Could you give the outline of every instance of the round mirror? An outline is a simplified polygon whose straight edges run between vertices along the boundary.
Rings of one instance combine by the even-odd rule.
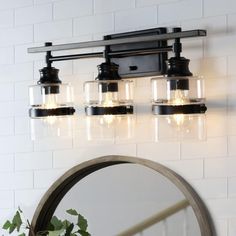
[[[35,213],[32,223],[36,232],[46,229],[52,216],[55,215],[62,219],[70,219],[65,212],[69,209],[75,209],[87,219],[89,233],[93,236],[109,236],[113,235],[122,236],[140,235],[149,236],[155,235],[176,236],[190,235],[193,236],[207,235],[208,236],[215,235],[215,231],[209,213],[204,204],[198,195],[184,179],[171,170],[157,163],[147,160],[132,157],[114,156],[108,156],[92,160],[81,164],[71,169],[55,182],[42,199]]]

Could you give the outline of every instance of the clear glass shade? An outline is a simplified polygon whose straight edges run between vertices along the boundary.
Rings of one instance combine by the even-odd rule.
[[[29,93],[30,105],[32,108],[45,109],[52,109],[60,107],[72,107],[73,105],[73,92],[72,87],[68,84],[42,84],[38,85],[34,85],[29,87]]]
[[[155,140],[156,142],[167,141],[204,141],[206,138],[206,118],[205,114],[177,114],[175,115],[170,115],[156,116],[152,119],[154,119],[155,135]]]
[[[204,98],[204,80],[200,77],[188,76],[190,77],[160,77],[152,78],[151,82],[152,90],[152,103],[159,105],[176,105],[195,104],[204,103],[205,99]]]
[[[118,115],[133,114],[133,81],[129,80],[99,80],[95,81],[84,82],[85,106],[85,110],[87,115]]]
[[[133,81],[129,80],[106,80],[102,81],[89,81],[84,83],[85,103],[86,106],[102,106],[106,107],[124,105],[132,105],[133,103]]]

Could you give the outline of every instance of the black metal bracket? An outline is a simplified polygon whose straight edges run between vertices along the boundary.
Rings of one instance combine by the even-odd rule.
[[[168,32],[167,28],[155,28],[151,29],[104,36],[104,40],[86,42],[65,44],[57,45],[47,44],[43,47],[35,47],[27,49],[29,53],[33,53],[46,52],[47,54],[46,59],[47,65],[51,67],[52,62],[70,60],[90,58],[105,58],[106,62],[112,62],[119,65],[119,74],[123,77],[135,77],[157,75],[164,74],[166,71],[166,66],[165,62],[168,58],[168,52],[173,51],[176,55],[180,55],[181,47],[180,38],[199,37],[206,36],[206,30],[199,30],[181,31],[181,28],[174,28],[172,32]],[[99,52],[79,54],[75,54],[58,56],[52,56],[51,52],[54,51],[70,50],[75,49],[100,47],[103,46],[106,48],[103,52]],[[168,40],[175,40],[174,45],[168,45]]]

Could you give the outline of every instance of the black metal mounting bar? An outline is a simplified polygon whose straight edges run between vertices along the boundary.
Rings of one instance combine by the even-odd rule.
[[[173,46],[167,46],[165,47],[155,48],[143,49],[125,50],[112,52],[108,52],[107,54],[109,58],[119,58],[131,56],[146,55],[156,54],[158,53],[172,51]],[[99,58],[99,57],[103,58],[104,56],[104,52],[97,52],[95,53],[76,54],[57,56],[52,56],[49,58],[48,59],[49,62],[61,61],[70,60],[90,58]]]
[[[135,77],[157,75],[161,75],[166,73],[166,62],[168,58],[168,51],[174,51],[175,55],[180,56],[181,46],[180,39],[183,38],[206,36],[206,30],[199,30],[201,29],[186,31],[182,31],[181,28],[173,28],[171,33],[167,28],[162,27],[158,28],[121,33],[104,36],[104,40],[56,45],[52,45],[52,43],[47,43],[42,47],[27,48],[29,53],[33,53],[46,52],[46,62],[48,67],[51,67],[51,64],[56,61],[60,61],[80,59],[97,58],[105,58],[106,63],[113,63],[119,66],[119,73],[121,77]],[[90,48],[99,47],[103,46],[105,51],[78,54],[74,54],[57,56],[53,56],[51,52],[56,51]],[[175,40],[173,45],[168,45],[168,40]]]
[[[36,47],[28,48],[28,53],[35,53],[53,51],[71,50],[73,49],[94,48],[94,47],[107,46],[118,45],[127,44],[151,42],[155,41],[170,40],[178,38],[200,37],[205,36],[206,36],[206,30],[197,29],[197,30],[184,31],[180,32],[174,32],[155,35],[151,35],[136,37],[126,37],[114,39],[105,40],[91,41],[86,42],[74,43],[55,45],[50,46]]]

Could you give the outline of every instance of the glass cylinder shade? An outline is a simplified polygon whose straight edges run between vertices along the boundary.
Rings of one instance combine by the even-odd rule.
[[[182,114],[186,114],[205,113],[206,109],[204,102],[205,101],[204,94],[204,81],[201,77],[187,76],[181,77],[160,77],[152,78],[151,82],[152,90],[152,105],[153,113],[163,115]]]
[[[96,80],[94,81],[89,81],[84,83],[85,105],[85,110],[87,115],[116,115],[133,114],[133,80]]]
[[[52,84],[42,84],[30,86],[29,89],[30,106],[29,113],[31,118],[45,118],[55,116],[60,116],[73,115],[75,111],[75,110],[73,106],[73,92],[72,88],[69,84],[65,84],[56,83]]]

